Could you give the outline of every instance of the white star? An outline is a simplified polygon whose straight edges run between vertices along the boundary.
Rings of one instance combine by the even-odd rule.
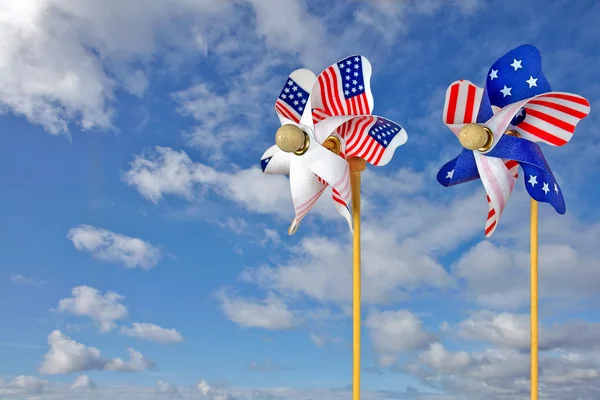
[[[377,138],[380,139],[381,139],[381,135],[377,135]]]
[[[349,95],[349,91],[347,90],[344,92],[347,97]]]
[[[348,67],[346,70],[347,73],[350,73],[351,71],[350,67],[349,69]]]
[[[302,103],[305,104],[307,100],[306,99],[302,99]]]
[[[389,141],[385,140],[383,141],[386,146],[388,143],[388,142]]]
[[[548,183],[543,183],[543,188],[541,189],[545,192],[546,196],[547,194],[550,190],[548,186]]]
[[[447,174],[446,178],[448,179],[452,179],[454,173],[454,169],[450,171]]]
[[[537,176],[530,175],[530,178],[528,182],[529,183],[532,185],[533,188],[538,182],[537,181]]]
[[[359,57],[355,57],[355,61],[358,62],[359,61]]]
[[[354,72],[354,76],[358,76],[360,74],[358,72]]]
[[[522,60],[517,60],[515,58],[512,64],[510,64],[514,69],[516,71],[520,68],[522,68],[522,64],[521,66]]]
[[[289,88],[285,88],[284,90],[287,94],[289,92]]]
[[[352,89],[353,94],[355,91],[356,93],[356,89],[354,86]]]
[[[529,88],[531,88],[535,86],[537,87],[537,78],[533,78],[531,75],[530,78],[527,80],[525,81],[529,84]]]
[[[509,95],[511,95],[511,89],[513,88],[508,88],[505,84],[502,90],[499,91],[503,93],[503,97],[505,97]]]
[[[355,69],[358,69],[359,67],[358,63],[357,65],[356,63],[354,66]]]
[[[357,80],[353,80],[352,83],[354,85],[358,84],[357,83]]]
[[[292,89],[293,91],[297,91],[298,89],[298,87],[297,86],[293,86]]]
[[[496,70],[492,69],[489,76],[490,78],[490,80],[492,80],[496,78],[498,78],[498,74],[497,76],[498,70]]]
[[[302,92],[300,92],[296,94],[298,97],[302,97],[303,96]]]
[[[521,117],[524,116],[525,109],[523,108],[521,108],[518,113],[517,116]]]
[[[299,110],[302,111],[303,109],[302,105],[301,107],[300,105]]]
[[[351,63],[351,60],[347,60],[346,64],[349,65],[351,65],[352,61]]]
[[[554,186],[554,190],[558,195],[559,191],[559,190],[555,182]]]
[[[347,88],[351,85],[348,83],[346,83],[345,86]]]
[[[288,83],[289,86],[293,85],[294,82],[291,80],[289,80]]]
[[[350,80],[350,76],[346,75],[348,76],[345,76],[346,81],[347,80]]]
[[[282,94],[281,97],[282,99],[286,99],[288,97],[284,94]]]
[[[295,100],[297,101],[294,101],[294,105],[297,105],[295,106],[299,105],[299,101]]]
[[[294,94],[290,94],[289,97],[291,99],[295,98],[294,97]]]

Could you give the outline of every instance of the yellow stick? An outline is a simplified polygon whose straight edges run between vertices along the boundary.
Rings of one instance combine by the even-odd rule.
[[[531,400],[538,400],[538,308],[538,203],[533,199],[531,199],[530,241],[530,296],[531,308],[530,313],[531,335]]]
[[[352,400],[360,400],[360,382],[361,350],[361,256],[360,233],[361,193],[360,194],[361,173],[366,167],[366,163],[364,159],[358,158],[352,158],[348,160],[350,168],[352,199],[352,205],[354,232],[353,239],[353,395]]]

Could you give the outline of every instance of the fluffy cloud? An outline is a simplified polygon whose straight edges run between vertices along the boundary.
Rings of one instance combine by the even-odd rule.
[[[422,321],[417,316],[406,310],[390,311],[383,311],[371,310],[365,321],[365,326],[369,331],[374,349],[379,357],[379,364],[384,367],[389,367],[397,361],[398,355],[402,352],[408,352],[422,347],[432,340],[432,335],[424,329]]]
[[[178,343],[183,341],[183,335],[175,329],[166,329],[154,324],[134,322],[131,327],[121,327],[120,332],[125,335],[161,343]]]
[[[458,323],[454,328],[456,334],[461,338],[472,341],[483,342],[494,345],[519,350],[528,350],[530,345],[530,316],[526,314],[514,314],[506,312],[495,312],[484,310],[479,310],[472,313],[469,318]],[[572,320],[559,324],[548,325],[540,322],[539,331],[539,348],[546,351],[558,349],[565,350],[582,350],[600,347],[600,324],[587,321]]]
[[[151,361],[147,359],[139,352],[133,349],[128,349],[130,358],[127,362],[120,358],[108,359],[103,357],[98,349],[94,347],[88,347],[72,339],[56,329],[48,337],[49,350],[44,356],[42,364],[40,368],[40,373],[47,375],[55,375],[86,371],[99,370],[106,370],[126,372],[137,372],[152,368],[156,365]]]
[[[158,1],[134,1],[125,5],[116,1],[88,0],[84,2],[48,0],[39,1],[6,2],[0,10],[0,36],[8,39],[0,49],[0,110],[14,112],[42,125],[51,133],[56,134],[67,131],[69,122],[77,122],[82,129],[105,128],[110,127],[113,114],[110,104],[114,99],[116,90],[121,88],[138,95],[142,93],[147,84],[144,72],[134,67],[133,63],[151,55],[157,48],[157,35],[161,33],[163,43],[171,39],[171,44],[187,48],[193,46],[191,35],[173,30],[172,20],[184,14],[191,15],[198,22],[227,7],[210,1],[196,1],[178,0],[168,5]],[[183,24],[176,24],[179,30]]]
[[[93,390],[97,388],[97,385],[86,375],[81,375],[83,376],[78,376],[75,381],[71,386],[71,390],[78,391],[84,391]]]
[[[40,394],[44,391],[44,387],[48,384],[48,381],[44,380],[31,376],[20,375],[16,377],[12,380],[4,384],[0,379],[0,395],[23,395]]]
[[[227,317],[234,322],[242,326],[248,327],[277,330],[283,330],[292,328],[296,326],[300,323],[300,317],[297,312],[288,308],[288,306],[280,299],[274,296],[269,296],[263,301],[252,299],[248,299],[230,296],[223,291],[218,294],[222,310]]]
[[[87,317],[93,320],[100,332],[104,333],[113,330],[116,326],[115,321],[126,318],[128,314],[127,308],[120,302],[124,297],[114,292],[110,291],[103,294],[98,290],[94,288],[86,286],[80,286],[72,289],[71,293],[72,297],[60,299],[56,310],[60,312],[66,312],[78,316]]]
[[[91,253],[94,258],[109,262],[122,264],[129,268],[139,267],[145,269],[153,268],[159,262],[162,257],[161,251],[153,245],[139,238],[135,238],[112,232],[108,230],[88,225],[81,225],[69,230],[67,236],[77,250],[84,251]]]
[[[210,190],[252,211],[267,213],[278,212],[287,215],[291,215],[292,207],[290,201],[289,184],[285,178],[280,176],[266,176],[257,167],[230,174],[218,171],[213,168],[203,164],[193,162],[185,152],[178,152],[172,149],[163,147],[156,147],[153,151],[145,155],[137,155],[123,178],[126,183],[134,187],[145,198],[155,203],[159,201],[164,195],[174,195],[183,197],[190,200],[202,195],[203,191]]]
[[[540,239],[539,254],[540,275],[539,273],[540,296],[545,299],[561,302],[568,300],[578,300],[587,297],[600,295],[598,287],[590,283],[600,279],[600,270],[593,243],[600,239],[600,224],[596,223],[586,226],[568,216],[563,217],[561,222],[553,215],[540,221],[540,232],[544,232]],[[482,306],[498,309],[514,309],[529,303],[529,250],[526,246],[527,241],[522,236],[514,237],[517,246],[502,246],[489,241],[480,242],[462,255],[452,268],[455,275],[465,280],[468,296]],[[498,236],[501,240],[515,235],[505,231]],[[527,234],[527,230],[521,229],[522,234]]]

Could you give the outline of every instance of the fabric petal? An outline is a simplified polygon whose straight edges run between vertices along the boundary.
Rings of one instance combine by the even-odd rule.
[[[365,57],[358,55],[353,55],[330,66],[319,75],[311,93],[311,105],[314,125],[329,117],[349,115],[366,115],[371,114],[374,104],[374,100],[371,92],[370,81],[372,70],[371,64]]]
[[[464,149],[459,156],[445,164],[440,170],[437,175],[438,182],[443,186],[448,187],[474,180],[480,178],[474,156],[474,152],[466,149]]]
[[[261,158],[261,168],[264,173],[273,174],[280,174],[289,175],[290,167],[290,154],[284,152],[279,149],[277,145],[273,145],[263,155]]]
[[[346,158],[357,157],[364,159],[371,164],[375,166],[382,166],[387,164],[392,158],[396,149],[407,142],[408,136],[406,132],[401,126],[394,122],[380,116],[366,115],[351,118],[340,126],[337,131],[344,140],[346,149]]]
[[[291,73],[285,83],[275,103],[275,109],[279,118],[281,125],[293,123],[297,124],[300,123],[301,118],[306,109],[310,107],[309,96],[312,89],[317,78],[313,72],[307,69],[298,69]]]
[[[540,142],[555,146],[561,146],[567,143],[572,137],[577,124],[590,113],[590,105],[586,98],[573,94],[558,92],[546,93],[508,105],[502,109],[491,119],[482,125],[488,126],[494,135],[494,144],[487,152],[491,151],[499,141],[503,134],[509,129],[515,130],[525,139],[535,142]],[[511,122],[520,112],[524,108],[525,116],[517,126],[511,125]]]
[[[542,59],[539,51],[534,45],[524,44],[510,51],[497,60],[492,66],[488,72],[486,80],[486,87],[492,105],[502,108],[508,105],[552,90],[550,84],[542,71]]]
[[[295,213],[295,217],[292,226],[295,228],[290,227],[290,234],[294,232],[301,221],[311,209],[328,186],[320,182],[317,177],[305,164],[299,156],[290,157],[290,186]]]
[[[527,191],[532,198],[539,202],[545,202],[551,204],[556,211],[560,214],[566,213],[566,207],[562,192],[542,152],[541,148],[537,144],[522,138],[517,138],[506,134],[492,152],[486,154],[491,157],[509,157],[519,163],[523,169],[523,175]]]
[[[453,82],[447,89],[442,120],[456,136],[459,130],[464,124],[476,122],[480,107],[484,89],[477,86],[471,82],[466,80],[461,80]]]
[[[514,186],[516,178],[506,166],[504,160],[483,155],[477,152],[473,152],[475,160],[484,188],[485,188],[490,206],[485,226],[485,234],[487,238],[491,237],[497,227],[499,220]]]

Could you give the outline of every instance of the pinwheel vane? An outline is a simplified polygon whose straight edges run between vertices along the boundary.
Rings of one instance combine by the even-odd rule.
[[[489,238],[494,232],[518,176],[518,166],[522,167],[525,186],[531,198],[531,400],[537,400],[538,390],[538,202],[550,203],[559,214],[565,214],[566,208],[562,192],[536,141],[555,146],[562,146],[570,140],[578,123],[590,113],[590,105],[586,99],[574,94],[551,91],[550,85],[543,73],[540,52],[532,45],[522,45],[510,51],[493,64],[488,73],[485,88],[480,88],[468,81],[463,80],[454,82],[447,90],[443,117],[443,121],[458,138],[464,148],[459,156],[444,165],[437,175],[438,182],[447,187],[477,179],[481,180],[486,191],[489,210],[484,233]]]
[[[383,166],[392,159],[395,149],[407,141],[407,135],[403,128],[394,122],[378,116],[371,115],[374,103],[370,85],[372,69],[368,59],[359,55],[353,55],[330,66],[317,77],[310,70],[300,69],[291,73],[274,105],[282,125],[276,133],[276,145],[268,149],[261,158],[262,171],[266,173],[289,175],[295,217],[288,231],[290,235],[297,231],[299,223],[307,214],[328,186],[332,186],[332,197],[337,211],[347,219],[353,238],[353,400],[360,400],[360,305],[361,293],[360,254],[360,174],[366,167],[367,162],[375,166]]]

